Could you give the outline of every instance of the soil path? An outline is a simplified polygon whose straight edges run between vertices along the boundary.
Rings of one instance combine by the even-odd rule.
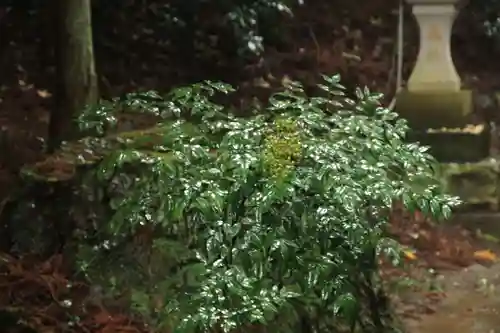
[[[500,262],[488,267],[476,264],[458,272],[449,273],[442,275],[443,288],[447,296],[437,307],[435,313],[423,316],[420,320],[408,322],[406,326],[409,333],[441,333],[445,332],[454,333],[493,333],[500,332]]]

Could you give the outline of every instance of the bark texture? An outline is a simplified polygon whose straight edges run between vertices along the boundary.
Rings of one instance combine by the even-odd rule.
[[[73,138],[76,132],[76,127],[73,120],[85,106],[96,102],[98,97],[97,76],[96,76],[93,46],[92,27],[91,0],[53,0],[54,8],[53,12],[56,17],[55,27],[56,41],[55,50],[57,74],[57,85],[55,93],[56,98],[49,128],[49,149],[53,150],[57,148],[62,140],[67,140]]]

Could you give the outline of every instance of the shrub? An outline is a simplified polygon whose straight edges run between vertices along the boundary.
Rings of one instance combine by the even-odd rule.
[[[145,24],[149,27],[148,31],[137,31],[138,36],[148,39],[153,33],[156,40],[165,40],[165,36],[168,36],[167,42],[174,44],[188,45],[198,51],[208,48],[226,48],[222,44],[227,44],[238,49],[239,54],[260,54],[264,48],[263,43],[266,35],[272,34],[276,23],[281,17],[291,16],[293,7],[303,4],[303,1],[289,0],[260,0],[214,1],[191,0],[169,1],[160,0],[155,2],[131,1],[124,4],[119,2],[95,1],[96,17],[98,24],[107,22],[107,18],[110,13],[119,11],[126,14],[129,18],[134,18],[137,13],[142,13],[140,23]]]
[[[79,119],[82,129],[102,134],[116,123],[113,113],[117,108],[154,113],[163,119],[156,130],[127,136],[121,147],[104,159],[87,183],[94,200],[109,202],[109,215],[102,215],[80,245],[80,265],[90,280],[105,283],[113,297],[125,290],[133,308],[152,324],[180,332],[226,332],[258,327],[280,332],[308,332],[352,330],[359,327],[366,331],[383,331],[391,323],[382,291],[377,281],[378,257],[383,251],[397,261],[400,252],[395,244],[386,238],[384,230],[393,201],[401,199],[408,209],[418,209],[439,218],[448,216],[456,200],[440,193],[433,171],[434,159],[418,144],[405,142],[407,122],[379,104],[381,95],[358,89],[356,101],[345,97],[338,76],[332,76],[319,86],[328,97],[307,97],[298,83],[292,83],[283,91],[272,96],[267,107],[252,117],[236,118],[210,100],[215,94],[232,92],[231,86],[209,82],[175,90],[163,97],[154,92],[134,94],[87,110]]]

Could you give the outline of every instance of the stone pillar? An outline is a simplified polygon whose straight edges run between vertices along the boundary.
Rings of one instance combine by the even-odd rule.
[[[461,81],[453,62],[451,52],[451,34],[453,23],[457,15],[457,3],[465,0],[404,0],[411,5],[419,27],[420,35],[420,48],[416,64],[407,82],[407,88],[398,94],[396,102],[396,111],[402,116],[408,120],[411,127],[416,130],[421,130],[445,128],[462,128],[470,124],[472,111],[472,91],[461,90]]]
[[[434,1],[426,0],[407,0],[407,2],[413,5],[413,12],[419,25],[420,37],[420,48],[416,64],[410,77],[407,84],[408,91],[412,92],[425,91],[432,91],[436,92],[441,91],[452,91],[456,92],[460,90],[461,82],[454,65],[451,54],[450,40],[453,22],[456,16],[457,12],[455,4],[459,0],[438,0]]]

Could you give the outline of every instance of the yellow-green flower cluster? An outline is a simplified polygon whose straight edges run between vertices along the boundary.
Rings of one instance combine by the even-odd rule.
[[[264,164],[266,169],[272,177],[281,178],[286,177],[300,159],[302,155],[302,143],[300,130],[298,125],[294,120],[286,118],[280,118],[274,121],[273,127],[269,129],[264,142]]]

